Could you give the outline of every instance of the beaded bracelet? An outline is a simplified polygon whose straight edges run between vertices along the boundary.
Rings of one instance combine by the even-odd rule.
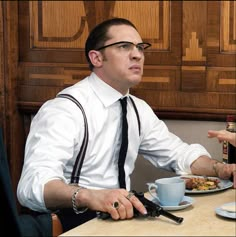
[[[89,209],[86,207],[79,208],[76,204],[76,196],[79,192],[80,190],[84,188],[85,187],[80,187],[73,193],[72,198],[72,204],[73,210],[75,213],[76,214],[80,214],[85,212]]]

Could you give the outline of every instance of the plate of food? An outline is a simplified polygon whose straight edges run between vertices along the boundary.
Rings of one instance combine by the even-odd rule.
[[[208,193],[220,191],[227,189],[233,186],[233,182],[232,182],[229,180],[223,180],[216,177],[209,177],[190,175],[186,175],[188,176],[181,176],[181,178],[185,180],[186,184],[186,189],[185,193]]]
[[[230,203],[226,203],[221,206],[216,208],[215,210],[216,214],[220,215],[221,216],[229,218],[236,219],[236,202],[232,202]]]

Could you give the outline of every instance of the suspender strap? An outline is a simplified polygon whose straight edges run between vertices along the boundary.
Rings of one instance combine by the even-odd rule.
[[[85,132],[83,141],[78,155],[74,164],[71,179],[71,183],[79,183],[79,179],[81,170],[85,156],[88,143],[89,134],[88,129],[88,124],[86,115],[84,110],[81,104],[72,96],[68,94],[58,94],[57,97],[66,98],[70,100],[76,104],[78,106],[82,113],[84,118]],[[129,97],[131,101],[134,108],[138,123],[139,133],[139,137],[141,133],[141,127],[140,120],[137,108],[134,101],[131,97]]]
[[[136,106],[134,101],[131,96],[129,97],[131,101],[135,111],[137,117],[139,132],[139,137],[141,133],[141,127],[139,114]]]
[[[70,100],[76,104],[80,109],[83,115],[84,119],[85,131],[84,138],[82,143],[81,148],[75,162],[72,173],[71,179],[71,183],[79,183],[79,179],[82,166],[85,156],[87,147],[89,134],[88,131],[88,125],[86,115],[84,110],[81,104],[72,96],[68,94],[60,94],[56,97],[66,98]]]

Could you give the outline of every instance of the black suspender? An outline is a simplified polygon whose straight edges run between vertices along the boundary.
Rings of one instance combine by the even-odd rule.
[[[72,173],[71,178],[71,183],[79,183],[79,179],[81,170],[85,156],[88,143],[89,134],[88,129],[88,124],[86,115],[84,110],[81,104],[72,96],[68,94],[58,94],[57,97],[66,98],[70,100],[76,104],[78,106],[82,113],[84,118],[85,132],[83,141],[78,155],[75,162]],[[133,99],[129,96],[130,99],[134,108],[135,113],[137,118],[139,131],[139,135],[140,137],[141,129],[141,125],[139,116],[137,108]]]
[[[79,179],[83,161],[85,157],[88,141],[89,134],[88,131],[88,127],[87,118],[83,108],[81,104],[72,96],[68,94],[60,94],[56,96],[69,99],[77,105],[80,109],[83,115],[84,119],[85,129],[84,138],[81,146],[80,151],[76,159],[73,169],[71,179],[71,183],[79,183]]]

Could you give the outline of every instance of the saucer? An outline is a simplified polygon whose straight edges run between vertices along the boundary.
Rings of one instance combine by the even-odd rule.
[[[184,196],[183,201],[182,199],[181,203],[184,202],[183,204],[176,206],[162,206],[156,198],[151,199],[152,203],[153,201],[154,203],[159,205],[165,210],[179,210],[184,209],[190,206],[194,203],[194,199],[190,197],[186,196]]]
[[[235,206],[235,202],[231,202],[233,203],[225,203],[225,204],[221,206],[216,208],[215,210],[216,214],[220,215],[221,216],[229,218],[236,219],[236,212],[230,212],[222,209],[222,206],[229,206],[234,204]]]

